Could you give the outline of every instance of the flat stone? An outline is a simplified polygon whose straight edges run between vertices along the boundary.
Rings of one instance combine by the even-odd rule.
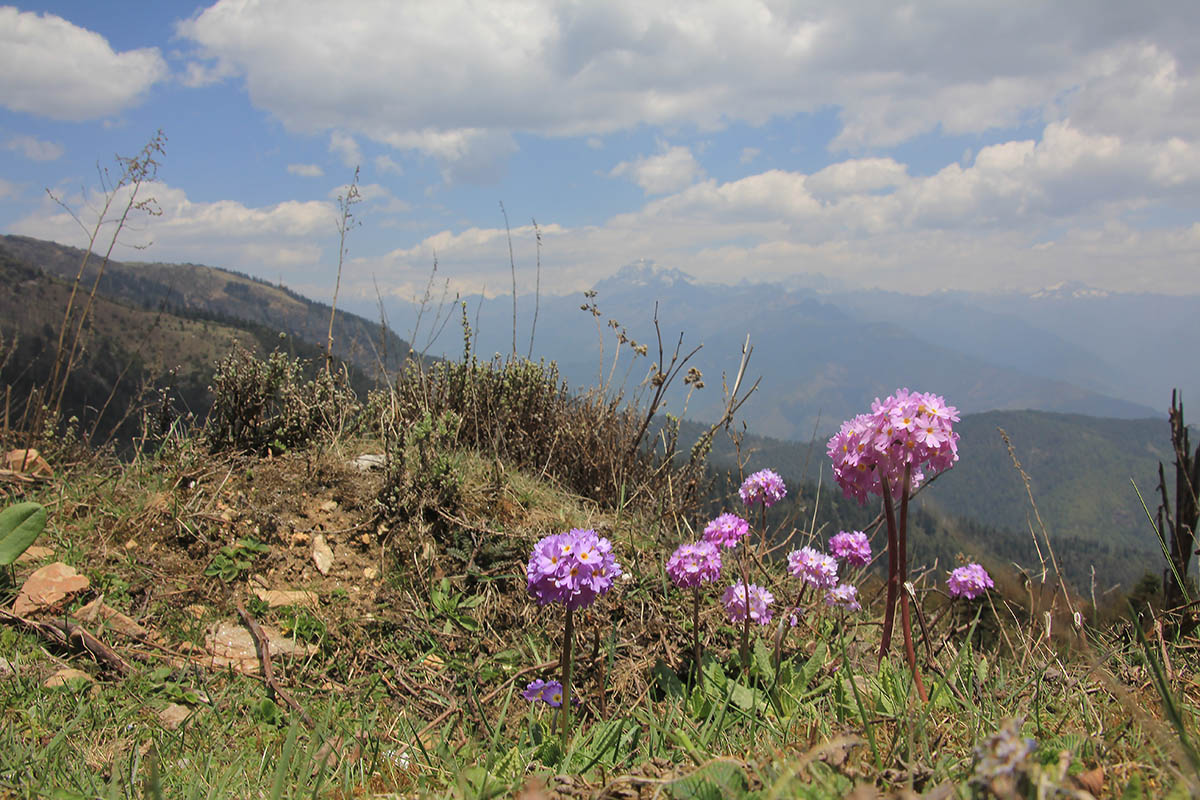
[[[88,673],[72,668],[67,668],[58,671],[47,679],[42,686],[47,688],[51,688],[63,686],[78,681],[91,683],[95,681]]]
[[[13,606],[13,613],[21,617],[55,604],[69,595],[87,589],[91,583],[86,576],[80,574],[72,567],[62,562],[55,562],[33,572],[23,585]]]
[[[173,731],[178,729],[192,714],[192,710],[186,706],[174,703],[172,703],[158,712],[158,718],[165,728]]]

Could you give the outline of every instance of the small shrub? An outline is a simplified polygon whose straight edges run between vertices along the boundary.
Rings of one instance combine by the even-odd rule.
[[[298,448],[343,431],[359,412],[360,406],[344,372],[321,370],[311,379],[305,379],[306,364],[275,349],[265,361],[239,345],[218,364],[211,388],[214,399],[205,427],[206,437],[213,452],[232,449],[257,453]]]

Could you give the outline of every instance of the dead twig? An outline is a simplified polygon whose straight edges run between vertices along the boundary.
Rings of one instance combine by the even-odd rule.
[[[46,622],[40,622],[17,615],[0,608],[0,620],[17,624],[57,645],[71,650],[86,652],[100,665],[123,677],[131,672],[130,664],[114,650],[80,625],[65,619]]]
[[[236,610],[251,634],[255,642],[256,651],[262,667],[264,679],[269,691],[278,704],[279,699],[299,715],[301,720],[310,730],[315,728],[315,724],[311,717],[283,687],[279,685],[274,675],[270,658],[269,641],[257,622],[239,602],[236,606]]]

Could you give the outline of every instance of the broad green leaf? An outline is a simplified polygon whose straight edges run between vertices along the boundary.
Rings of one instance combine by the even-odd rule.
[[[668,697],[683,697],[685,693],[684,687],[675,671],[669,667],[665,661],[660,658],[656,663],[653,669],[652,674],[659,689]]]
[[[0,566],[12,565],[20,555],[33,543],[44,528],[46,520],[46,511],[39,503],[27,502],[9,507],[0,513]]]

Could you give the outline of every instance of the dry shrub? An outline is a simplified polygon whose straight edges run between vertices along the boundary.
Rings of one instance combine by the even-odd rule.
[[[344,371],[320,370],[311,380],[304,377],[308,364],[276,350],[264,361],[246,349],[238,346],[218,364],[211,387],[214,401],[205,424],[205,436],[212,451],[237,450],[258,453],[299,448],[324,438],[335,437],[354,421],[361,408]]]
[[[680,508],[694,500],[706,452],[676,464],[678,421],[670,419],[660,426],[646,426],[647,412],[625,403],[622,397],[606,397],[596,390],[579,395],[571,393],[554,363],[495,358],[491,361],[440,362],[422,365],[412,361],[399,378],[392,394],[375,402],[386,437],[403,440],[405,431],[425,421],[453,418],[452,445],[485,453],[532,473],[547,477],[575,494],[609,506],[651,497],[669,507]]]

